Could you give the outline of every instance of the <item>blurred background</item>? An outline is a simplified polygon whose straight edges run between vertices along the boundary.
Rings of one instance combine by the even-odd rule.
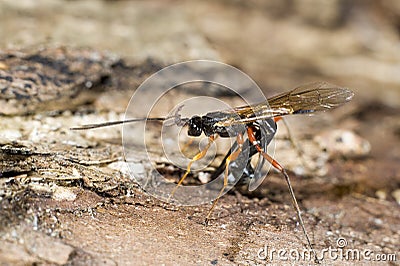
[[[400,123],[395,115],[400,107],[400,5],[397,0],[369,1],[334,0],[327,2],[313,0],[257,1],[199,1],[195,2],[173,1],[28,1],[5,1],[0,3],[1,20],[0,33],[0,47],[4,49],[17,49],[34,50],[43,47],[57,47],[62,46],[76,48],[84,47],[113,53],[122,58],[129,64],[138,65],[147,60],[159,66],[147,69],[147,73],[155,73],[157,67],[192,59],[212,59],[236,66],[254,79],[268,97],[309,82],[324,81],[350,88],[356,93],[353,102],[334,114],[335,118],[331,119],[332,114],[326,115],[324,121],[308,117],[288,118],[295,135],[313,134],[326,128],[340,128],[352,130],[368,141],[374,163],[370,161],[375,181],[395,188],[399,185],[392,182],[393,175],[383,175],[383,180],[377,181],[375,176],[385,172],[396,173],[400,151],[395,144],[399,141]],[[100,100],[96,106],[122,113],[127,105],[130,94],[123,93],[118,99],[119,104],[112,103],[116,96],[106,95],[108,100]],[[120,82],[118,90],[126,90],[130,93],[138,84]]]
[[[380,101],[393,107],[399,106],[399,57],[400,5],[397,0],[371,1],[334,0],[327,2],[313,0],[299,1],[295,0],[275,1],[203,1],[195,2],[173,1],[34,1],[25,0],[17,1],[5,0],[0,3],[2,21],[0,29],[0,46],[4,48],[33,47],[41,45],[60,45],[80,47],[92,47],[102,50],[107,50],[134,61],[150,57],[156,58],[169,64],[191,59],[209,59],[220,60],[239,67],[251,76],[264,88],[274,89],[289,88],[306,82],[322,79],[355,89],[358,99]]]
[[[325,141],[332,151],[327,179],[308,183],[295,182],[298,191],[304,195],[303,207],[310,209],[313,214],[329,224],[337,222],[355,230],[360,229],[357,245],[372,243],[382,251],[396,251],[396,242],[399,238],[400,170],[400,121],[398,117],[400,106],[400,1],[394,0],[373,1],[349,0],[298,0],[268,1],[256,0],[184,1],[162,0],[155,1],[31,0],[2,0],[0,4],[0,49],[4,52],[21,49],[33,51],[46,47],[67,47],[71,49],[87,48],[111,53],[124,60],[124,64],[150,67],[142,71],[150,74],[165,65],[193,59],[212,59],[238,67],[256,81],[267,97],[309,82],[325,81],[349,88],[355,92],[354,100],[339,110],[319,117],[289,117],[288,121],[297,140],[312,139],[316,133],[320,139],[345,143],[344,148]],[[130,97],[123,93],[118,104],[113,104],[114,95],[108,94],[108,102],[103,99],[95,104],[96,108],[111,109],[114,113],[104,119],[119,119]],[[227,261],[237,263],[245,261],[246,256],[236,254],[234,249],[223,248],[214,255],[216,259],[226,253]],[[203,252],[183,258],[187,262],[196,262],[191,257],[200,256],[201,263],[208,259],[209,249],[205,240]],[[129,72],[116,75],[121,78],[121,90],[131,90],[141,82],[124,82]],[[346,134],[328,135],[335,129],[344,130],[356,135],[345,139]],[[331,213],[349,210],[348,215],[335,216]],[[139,254],[151,254],[151,249],[139,249]],[[262,190],[255,197],[272,196]],[[286,188],[279,183],[275,188],[284,192]],[[8,125],[15,119],[1,117]],[[316,239],[323,240],[322,231],[316,234]],[[101,249],[91,248],[94,253],[101,254]],[[109,256],[118,261],[116,251]],[[80,241],[74,238],[71,242],[78,246]],[[287,152],[281,155],[284,166]],[[70,123],[81,123],[81,120],[69,120]],[[190,239],[186,239],[188,246],[193,245]],[[120,131],[111,136],[119,138]],[[350,214],[358,213],[360,217],[354,217]],[[97,132],[87,136],[102,135]],[[354,204],[354,198],[361,200]],[[168,234],[177,233],[171,229]]]

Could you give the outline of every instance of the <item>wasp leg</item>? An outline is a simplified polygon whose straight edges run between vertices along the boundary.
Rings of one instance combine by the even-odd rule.
[[[261,155],[275,168],[282,173],[285,179],[288,186],[289,192],[291,196],[293,205],[303,232],[307,240],[309,248],[310,248],[315,258],[315,262],[319,262],[317,255],[313,247],[312,246],[310,239],[306,230],[304,224],[301,214],[301,212],[296,199],[290,180],[290,179],[285,169],[278,162],[265,152],[262,149],[258,144],[255,135],[255,131],[256,129],[252,127],[248,127],[247,131],[248,137],[250,141],[256,148]]]
[[[188,164],[185,174],[182,176],[178,183],[172,191],[168,198],[168,203],[170,200],[174,195],[177,189],[183,182],[189,173],[190,173],[192,164],[196,161],[197,161],[203,158],[206,154],[211,145],[218,135],[213,135],[209,137],[209,139],[208,143],[205,148],[195,155]]]
[[[226,161],[228,157],[232,154],[233,151],[237,149],[237,142],[235,142],[227,153],[222,161],[218,167],[213,173],[211,177],[211,180],[213,180],[219,177],[221,173],[223,173],[225,171],[226,165]]]
[[[236,159],[242,151],[242,147],[244,142],[242,134],[238,134],[236,144],[237,142],[237,149],[228,156],[225,161],[225,170],[223,186],[220,191],[217,197],[214,201],[207,215],[205,222],[207,224],[216,205],[219,199],[222,195],[224,191],[228,184],[229,164],[232,161],[236,160]]]
[[[235,141],[231,148],[227,153],[222,161],[215,171],[213,173],[211,177],[211,181],[219,177],[221,173],[225,172],[226,162],[227,158],[237,149],[237,142]],[[250,145],[250,149],[248,163],[241,178],[250,176],[248,175],[254,172],[250,163],[251,159],[251,157],[257,153],[258,153],[255,147],[248,144],[250,144],[247,138],[243,145],[244,146],[249,147]]]
[[[275,123],[283,119],[283,117],[281,116],[277,116],[273,118],[273,119]]]

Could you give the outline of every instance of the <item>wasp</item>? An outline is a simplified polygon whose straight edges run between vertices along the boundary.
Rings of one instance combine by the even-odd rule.
[[[316,261],[318,260],[304,224],[299,206],[287,172],[283,166],[265,151],[267,147],[277,132],[277,122],[287,115],[304,114],[311,114],[336,108],[348,102],[353,98],[354,94],[351,90],[324,82],[317,82],[308,84],[269,98],[264,102],[258,104],[241,106],[228,110],[210,112],[200,116],[193,116],[189,118],[182,118],[177,112],[174,116],[166,117],[134,118],[125,120],[85,125],[72,128],[74,130],[82,130],[142,121],[164,121],[172,119],[172,123],[180,126],[187,127],[187,134],[192,137],[197,137],[203,134],[209,139],[207,145],[194,156],[188,164],[186,171],[170,194],[171,198],[190,172],[192,164],[205,156],[209,148],[217,137],[228,138],[237,138],[219,166],[213,174],[213,179],[224,173],[223,185],[217,197],[214,201],[206,218],[207,223],[216,204],[228,185],[229,172],[241,167],[243,174],[239,177],[247,180],[250,190],[256,188],[264,178],[260,171],[265,162],[269,163],[282,174],[287,184],[294,208],[308,245],[315,257]],[[250,162],[252,156],[259,154],[258,164],[253,168]],[[242,156],[246,152],[249,156]]]

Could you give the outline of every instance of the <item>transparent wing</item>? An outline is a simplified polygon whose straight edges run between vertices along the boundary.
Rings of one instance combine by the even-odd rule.
[[[254,175],[252,179],[251,178],[249,182],[248,189],[249,191],[253,191],[259,187],[265,178],[266,177],[266,173],[262,171],[263,166],[264,168],[265,161],[264,157],[259,154],[256,166],[254,170]]]
[[[325,82],[316,82],[298,87],[288,92],[269,98],[266,102],[250,106],[246,106],[235,108],[229,112],[236,112],[240,117],[240,119],[231,118],[219,123],[224,126],[235,124],[253,122],[257,120],[271,118],[271,117],[288,115],[293,114],[304,114],[322,111],[324,111],[338,107],[351,100],[354,94],[351,90],[344,88]]]

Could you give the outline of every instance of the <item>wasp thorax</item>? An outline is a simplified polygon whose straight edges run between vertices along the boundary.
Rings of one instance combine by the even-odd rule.
[[[193,116],[193,117],[189,119],[188,124],[188,135],[191,136],[200,136],[202,132],[202,118],[198,116]]]

